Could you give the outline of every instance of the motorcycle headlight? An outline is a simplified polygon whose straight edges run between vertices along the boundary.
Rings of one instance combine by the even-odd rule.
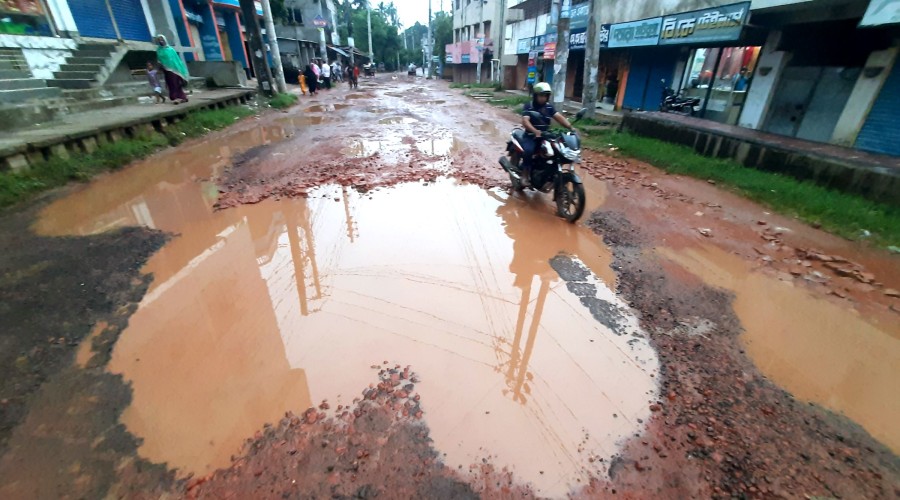
[[[581,150],[577,150],[568,148],[563,148],[562,154],[566,159],[571,161],[576,162],[580,161],[581,157]]]

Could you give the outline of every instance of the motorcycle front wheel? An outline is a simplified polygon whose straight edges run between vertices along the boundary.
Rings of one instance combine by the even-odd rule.
[[[575,223],[582,216],[585,209],[586,202],[583,184],[577,182],[570,176],[566,176],[558,186],[555,193],[555,197],[557,205],[557,215],[571,223]]]

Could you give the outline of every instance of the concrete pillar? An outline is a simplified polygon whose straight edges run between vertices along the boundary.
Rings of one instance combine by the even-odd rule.
[[[781,74],[790,59],[791,54],[775,50],[779,43],[782,33],[778,31],[773,31],[769,35],[760,55],[741,116],[738,122],[739,126],[754,129],[758,129],[762,127],[768,111],[769,105],[774,95]]]
[[[81,140],[81,144],[83,149],[86,153],[92,153],[96,151],[98,147],[98,143],[94,137],[87,137]]]
[[[7,157],[5,160],[5,168],[0,169],[0,170],[4,170],[8,169],[13,172],[19,172],[24,170],[28,168],[29,164],[27,157],[23,154],[18,154],[13,156]]]
[[[50,147],[50,152],[51,156],[60,158],[64,159],[68,159],[70,156],[68,149],[66,148],[64,144],[56,144]]]
[[[250,63],[246,53],[245,47],[243,41],[239,16],[237,11],[230,11],[224,13],[227,34],[230,48],[234,61],[238,62],[245,68],[249,68]]]
[[[865,122],[867,117],[885,82],[890,74],[898,56],[899,47],[893,47],[885,50],[872,52],[869,57],[863,70],[856,83],[844,109],[836,125],[830,142],[845,146],[852,146]],[[871,72],[875,76],[867,76],[867,72]]]
[[[201,7],[200,12],[203,18],[203,22],[200,28],[200,35],[201,39],[199,42],[201,48],[207,61],[223,61],[224,59],[222,46],[220,38],[214,9],[212,4],[207,4],[205,8]]]
[[[50,11],[58,32],[62,35],[70,35],[78,32],[76,23],[66,0],[46,0],[48,8]]]

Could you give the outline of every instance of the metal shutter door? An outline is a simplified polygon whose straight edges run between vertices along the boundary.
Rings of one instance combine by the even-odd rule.
[[[856,141],[857,148],[877,153],[900,156],[900,61],[897,61],[885,83]]]
[[[74,18],[80,34],[85,37],[116,39],[116,36],[105,0],[78,0],[68,3]],[[142,6],[140,0],[110,0],[110,5],[115,15],[118,28],[123,39],[141,41],[150,41],[151,37]]]
[[[150,41],[151,37],[144,12],[140,0],[110,0],[122,38],[127,40],[144,41]]]
[[[105,0],[77,0],[68,3],[79,32],[83,37],[89,37],[115,39],[116,37],[109,15]]]

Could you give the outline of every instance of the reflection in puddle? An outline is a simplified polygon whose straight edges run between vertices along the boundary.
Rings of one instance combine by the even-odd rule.
[[[739,257],[710,246],[695,249],[659,250],[662,255],[694,273],[710,285],[732,291],[735,295],[734,308],[746,332],[743,338],[750,356],[761,371],[802,400],[813,401],[848,416],[896,452],[900,451],[900,400],[896,387],[896,370],[900,363],[900,325],[875,325],[856,315],[848,314],[848,309],[825,299],[817,298],[802,288],[750,268],[748,263]]]
[[[447,156],[458,152],[460,148],[460,144],[454,137],[450,136],[449,137],[433,138],[416,142],[417,149],[426,154],[433,156]]]
[[[413,124],[419,122],[415,118],[407,117],[387,117],[389,118],[384,118],[378,121],[378,123],[383,125],[404,124]]]
[[[344,109],[350,107],[350,104],[334,104],[316,105],[308,107],[303,111],[313,113],[331,112]]]
[[[229,464],[229,457],[266,422],[276,422],[286,410],[301,411],[321,399],[348,404],[371,379],[370,365],[386,360],[413,365],[423,380],[418,386],[435,443],[449,467],[466,466],[489,453],[498,466],[508,466],[547,495],[561,496],[591,472],[604,475],[604,463],[588,461],[589,454],[611,458],[619,441],[640,432],[656,390],[657,358],[645,339],[625,334],[638,324],[632,316],[622,332],[597,322],[551,267],[548,260],[562,251],[579,258],[590,271],[598,299],[618,308],[625,307],[608,287],[614,284],[609,252],[589,230],[560,222],[539,199],[525,201],[444,180],[428,186],[410,184],[365,195],[334,188],[308,200],[281,200],[214,212],[215,190],[191,179],[210,173],[197,165],[226,155],[227,137],[216,147],[211,143],[194,147],[193,156],[164,170],[147,165],[125,170],[133,176],[155,172],[137,183],[129,176],[104,176],[79,193],[76,205],[65,199],[47,208],[38,226],[47,233],[84,232],[140,223],[178,234],[144,268],[155,276],[153,284],[116,345],[108,370],[122,374],[135,391],[121,421],[142,440],[140,455],[198,475]],[[172,162],[175,153],[156,160]]]
[[[359,139],[353,139],[341,150],[341,154],[346,156],[359,158],[371,156],[377,152],[385,152],[388,148],[397,149],[403,145],[398,141],[382,141]]]

